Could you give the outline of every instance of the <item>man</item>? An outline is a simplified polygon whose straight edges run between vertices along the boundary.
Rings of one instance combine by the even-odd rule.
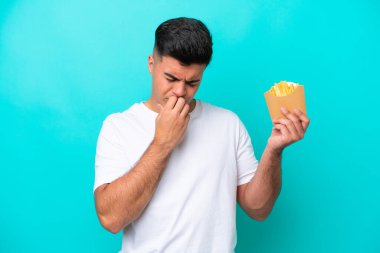
[[[251,218],[261,221],[268,216],[280,191],[281,183],[281,153],[286,146],[303,138],[309,123],[308,117],[298,110],[290,112],[283,108],[284,118],[273,120],[274,126],[259,165],[255,157],[249,135],[239,118],[233,112],[194,99],[202,79],[202,75],[212,56],[212,41],[210,33],[203,23],[195,19],[179,18],[166,21],[157,28],[153,53],[148,59],[148,67],[152,77],[152,93],[148,101],[135,104],[125,112],[112,114],[104,121],[98,140],[95,165],[96,169],[94,191],[97,214],[102,225],[114,234],[123,229],[122,252],[233,252],[236,245],[236,200]]]

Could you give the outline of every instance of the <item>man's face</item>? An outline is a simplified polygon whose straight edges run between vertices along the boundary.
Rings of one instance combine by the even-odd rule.
[[[152,77],[152,95],[148,102],[148,103],[153,110],[158,112],[158,104],[165,105],[169,97],[174,96],[178,97],[183,97],[188,105],[192,101],[194,96],[198,89],[206,66],[205,64],[198,64],[184,65],[173,57],[167,56],[159,56],[155,51],[154,56],[150,55],[148,59],[148,67]]]

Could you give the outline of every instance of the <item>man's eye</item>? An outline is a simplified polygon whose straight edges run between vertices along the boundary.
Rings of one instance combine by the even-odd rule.
[[[170,82],[174,82],[176,80],[172,79],[166,79]]]
[[[198,82],[194,83],[188,83],[186,84],[192,87],[194,87],[198,85]]]

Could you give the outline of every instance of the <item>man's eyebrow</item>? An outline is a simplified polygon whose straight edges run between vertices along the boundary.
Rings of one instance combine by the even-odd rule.
[[[171,74],[170,74],[166,72],[163,73],[170,78],[174,79],[175,80],[180,80],[180,79]]]
[[[173,75],[169,73],[165,72],[164,73],[165,75],[170,78],[178,81],[180,80],[182,80]],[[199,80],[192,80],[188,81],[184,81],[187,83],[195,83],[201,81]]]

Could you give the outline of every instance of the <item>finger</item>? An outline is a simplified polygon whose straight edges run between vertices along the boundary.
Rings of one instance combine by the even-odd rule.
[[[186,103],[183,107],[182,111],[180,112],[180,116],[184,118],[185,117],[188,115],[190,109],[190,105]]]
[[[175,96],[170,96],[167,101],[164,107],[169,109],[173,109],[173,107],[174,107],[176,103],[178,98]]]
[[[298,136],[302,138],[304,134],[304,130],[302,124],[301,124],[302,122],[298,116],[298,115],[295,114],[288,111],[286,108],[282,107],[281,106],[281,111],[288,119],[292,121],[295,127],[298,134]]]
[[[186,128],[188,124],[190,119],[190,114],[187,114],[185,120],[185,126]]]
[[[174,110],[175,110],[179,113],[181,112],[186,102],[184,98],[183,97],[179,97],[173,109]]]
[[[282,124],[275,124],[273,127],[273,128],[281,133],[281,135],[288,136],[292,135],[290,133],[290,132],[286,126]]]
[[[298,109],[294,109],[294,113],[299,117],[302,123],[301,123],[304,130],[305,132],[308,127],[310,123],[310,119],[300,110]]]
[[[298,133],[294,124],[292,121],[286,118],[281,118],[279,119],[275,119],[273,122],[277,125],[279,124],[285,126],[288,130],[290,135],[294,140],[299,139],[298,134]]]

